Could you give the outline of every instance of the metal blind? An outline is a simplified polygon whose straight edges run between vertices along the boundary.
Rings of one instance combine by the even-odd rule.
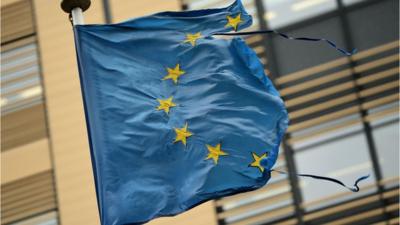
[[[2,144],[1,142],[2,151],[43,138],[47,136],[45,120],[41,80],[39,73],[39,65],[37,53],[37,48],[34,37],[11,43],[3,48],[1,63],[1,101],[2,123],[1,129],[2,133]]]
[[[1,84],[2,82],[1,98],[2,114],[6,114],[39,104],[42,102],[42,90],[39,72],[39,65],[37,53],[37,47],[34,38],[28,38],[23,45],[7,50],[1,52]],[[6,45],[5,49],[7,49]]]
[[[32,9],[32,5],[30,0],[21,0],[14,3],[1,7],[1,26],[2,30],[1,35],[1,43],[3,44],[16,39],[30,35],[34,33],[34,27]]]
[[[51,171],[48,171],[15,181],[2,186],[1,191],[1,206],[2,224],[8,224],[15,221],[23,220],[23,219],[56,209],[56,203],[55,192],[53,184],[53,175]]]
[[[398,63],[399,59],[398,52],[399,42],[395,41],[357,53],[349,58],[344,57],[278,78],[274,82],[282,87],[280,92],[286,103],[291,121],[291,125],[288,130],[292,137],[287,141],[292,145],[303,144],[307,141],[331,132],[359,124],[363,121],[370,122],[389,115],[398,113],[398,102],[399,98],[398,91],[399,84],[398,79],[399,70]],[[366,116],[360,116],[363,110],[367,112]],[[353,68],[350,64],[354,62],[358,63]]]
[[[46,130],[42,89],[39,67],[38,53],[32,18],[32,11],[31,2],[27,0],[23,0],[5,6],[1,8],[2,14],[2,40],[1,63],[1,109],[2,119],[1,132],[2,140],[1,147],[2,151],[40,139],[47,136]]]

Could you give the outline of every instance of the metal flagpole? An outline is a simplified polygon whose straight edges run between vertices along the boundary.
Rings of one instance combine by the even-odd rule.
[[[78,8],[74,8],[71,12],[73,25],[79,25],[84,24],[84,20],[83,13],[82,9],[77,7]]]
[[[84,20],[83,13],[85,11],[90,7],[91,1],[89,0],[62,0],[61,4],[61,8],[62,8],[64,12],[69,13],[72,20],[73,25],[80,25],[84,24]]]
[[[73,26],[78,25],[84,25],[84,19],[83,12],[87,10],[90,6],[91,4],[91,0],[61,0],[61,7],[63,11],[69,14],[69,18],[71,21]],[[96,195],[99,217],[100,215],[100,221],[102,220],[100,214],[100,207],[98,195],[97,190],[97,182],[95,182],[96,189]],[[85,104],[83,90],[82,88],[82,93],[83,101],[85,105],[84,109],[85,111],[85,115],[87,115],[86,102]],[[92,157],[92,159],[93,173],[95,173],[94,162]],[[89,128],[88,128],[87,124],[86,124],[88,132],[89,132]],[[78,60],[78,65],[79,63],[79,58]],[[96,176],[93,177],[96,179]],[[75,42],[77,41],[75,38]],[[89,142],[90,144],[90,139]],[[92,152],[91,155],[92,156]]]

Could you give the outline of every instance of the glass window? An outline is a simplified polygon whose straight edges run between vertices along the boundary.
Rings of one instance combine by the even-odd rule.
[[[380,3],[354,10],[348,14],[348,19],[352,37],[355,47],[360,51],[374,47],[394,41],[398,40],[399,35],[399,1],[382,1]],[[375,29],[371,29],[372,26]]]
[[[295,156],[298,172],[301,173],[313,174],[332,177],[338,179],[351,186],[358,177],[363,175],[370,174],[372,177],[362,183],[362,186],[375,183],[372,164],[370,160],[366,139],[363,133],[357,133],[338,140],[307,149],[296,153]],[[306,178],[300,178],[300,184],[304,202],[306,203],[310,202],[333,195],[345,192],[349,191],[342,187],[332,183],[319,180],[315,180]],[[359,196],[359,193],[350,195],[352,198]]]
[[[266,8],[266,13],[264,16],[268,23],[270,28],[274,29],[294,23],[316,16],[336,9],[337,7],[336,1],[330,0],[264,0],[264,5]]]
[[[311,137],[299,142],[294,142],[292,145],[293,149],[296,151],[309,148],[309,146],[315,146],[320,144],[323,142],[327,142],[347,136],[357,132],[362,132],[363,128],[361,122],[361,117],[357,113],[353,115],[347,116],[323,123],[317,125],[313,127],[300,130],[296,132],[291,132],[291,136],[295,138],[299,136],[308,137],[306,136],[311,136]],[[329,127],[333,128],[336,126],[340,126],[345,124],[352,123],[358,119],[360,122],[348,127],[340,129],[334,129],[327,132],[320,132],[325,128],[329,128]]]
[[[399,124],[398,120],[396,121],[389,121],[381,120],[374,124],[373,129],[373,135],[377,150],[379,159],[379,163],[384,177],[385,178],[399,177],[399,156],[400,158],[399,151]]]
[[[291,73],[334,60],[344,56],[339,53],[327,45],[322,43],[289,40],[273,34],[272,39],[275,50],[274,58],[270,59],[275,61],[281,75],[285,75]],[[295,37],[306,37],[327,38],[335,42],[339,46],[345,46],[341,24],[339,18],[336,17],[324,20],[317,21],[311,25],[304,26],[292,29],[289,31],[284,31],[289,35]]]
[[[19,110],[23,108],[30,107],[35,104],[38,104],[42,102],[42,90],[39,71],[36,43],[33,42],[22,46],[5,51],[1,53],[1,84],[1,105],[3,114]]]
[[[34,37],[28,37],[2,46],[1,59],[1,108],[2,118],[1,135],[2,141],[1,146],[3,151],[43,138],[47,136],[46,129],[45,118],[41,80],[39,69],[39,61],[37,53],[37,46]]]

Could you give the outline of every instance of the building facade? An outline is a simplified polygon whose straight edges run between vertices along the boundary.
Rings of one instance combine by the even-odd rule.
[[[205,203],[179,216],[158,219],[148,224],[177,225],[323,224],[399,224],[399,13],[399,2],[395,0],[242,0],[248,12],[253,15],[254,23],[248,30],[275,29],[293,36],[324,37],[333,40],[346,49],[358,48],[358,52],[350,57],[344,56],[322,44],[291,41],[272,35],[258,35],[243,37],[259,56],[267,73],[279,90],[289,111],[291,123],[282,145],[276,168],[288,171],[290,175],[274,174],[266,188]],[[99,224],[99,219],[94,187],[71,24],[66,14],[61,11],[58,0],[2,0],[1,5],[1,212],[1,224],[8,225]],[[84,13],[86,23],[113,23],[156,12],[221,7],[232,1],[212,0],[151,0],[143,1],[121,0],[92,1],[90,9]],[[360,175],[371,174],[371,178],[362,184],[360,193],[353,193],[329,183],[295,177],[294,173],[311,173],[335,177],[349,184]]]

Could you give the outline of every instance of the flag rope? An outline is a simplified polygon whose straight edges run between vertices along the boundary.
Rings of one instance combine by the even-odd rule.
[[[358,192],[360,189],[358,185],[359,182],[368,178],[369,178],[370,175],[368,175],[360,177],[357,179],[352,187],[350,187],[346,185],[341,181],[333,178],[315,175],[307,174],[295,174],[296,176],[303,177],[309,177],[315,179],[324,180],[336,183],[348,189],[353,192]],[[275,172],[282,174],[288,175],[288,172],[273,169],[269,170]]]
[[[350,56],[356,53],[358,51],[355,48],[350,52],[338,47],[334,42],[324,38],[318,38],[298,37],[293,37],[288,35],[284,33],[281,33],[275,30],[261,30],[257,31],[242,32],[230,33],[216,33],[212,35],[234,36],[248,35],[261,34],[267,34],[271,33],[276,34],[284,38],[291,40],[307,41],[316,42],[326,42],[326,43],[340,52],[345,55]]]

